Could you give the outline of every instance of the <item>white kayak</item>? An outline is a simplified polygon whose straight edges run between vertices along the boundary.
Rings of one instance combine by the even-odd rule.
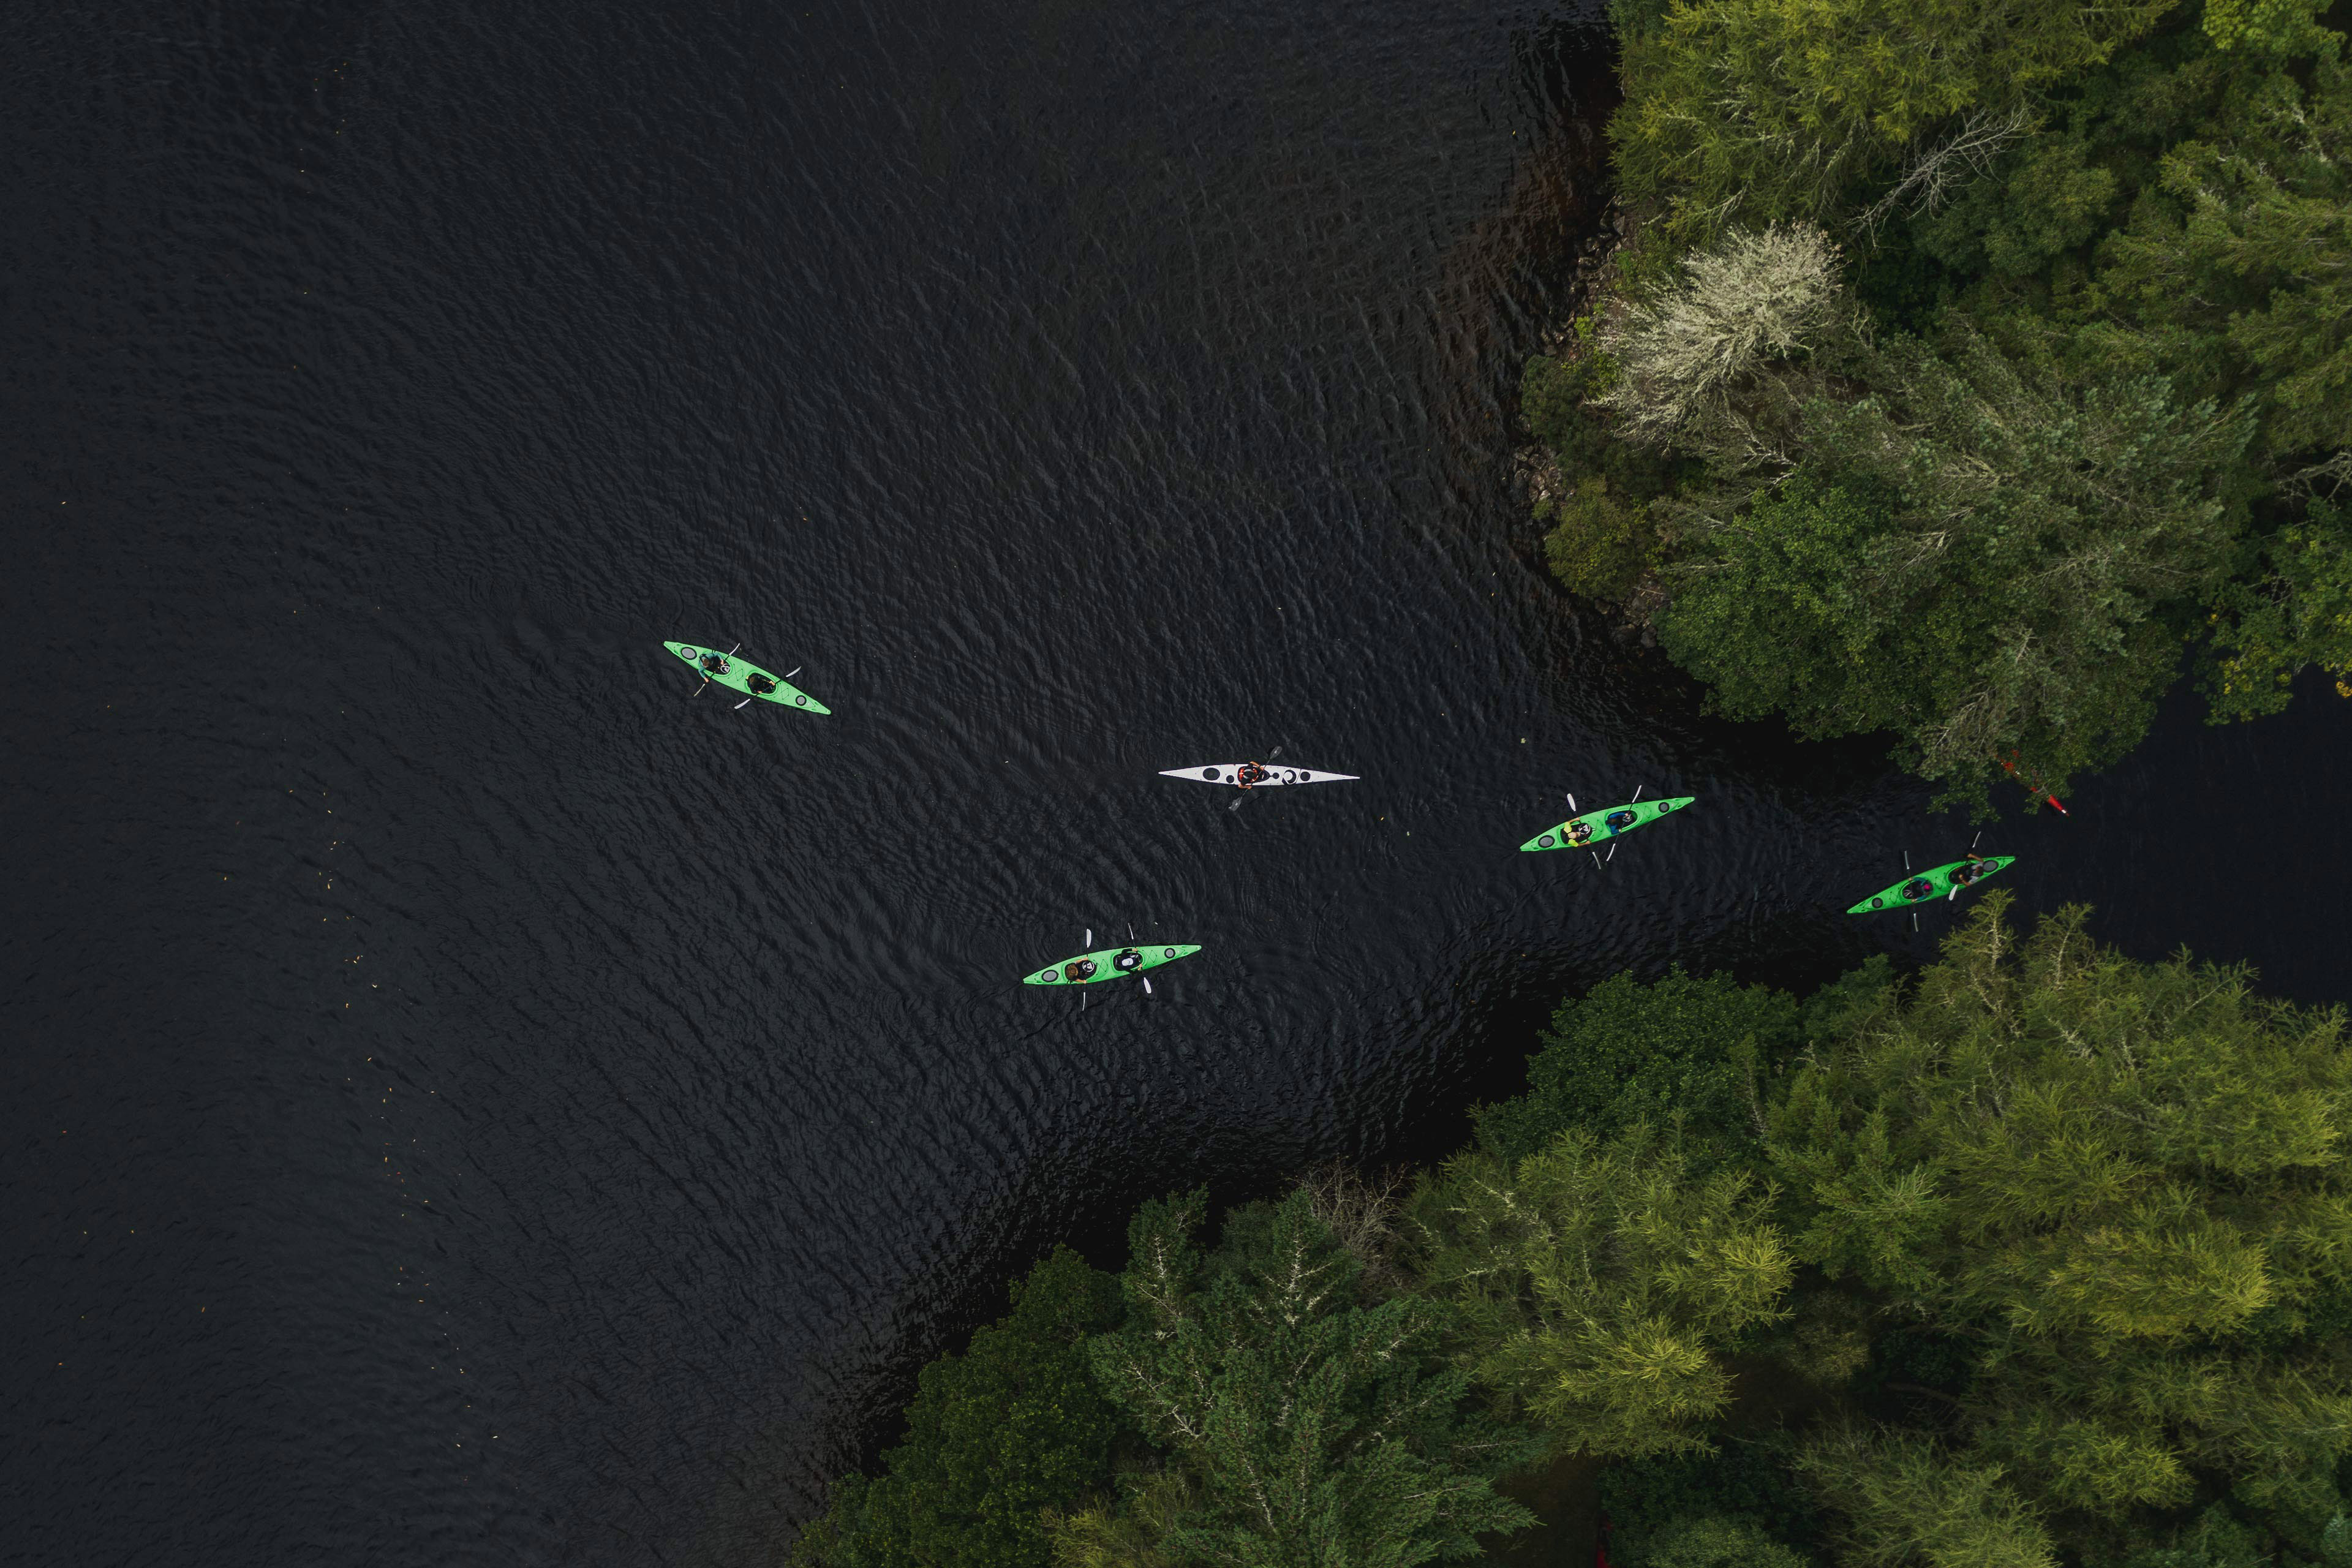
[[[1262,788],[1288,784],[1355,780],[1358,776],[1284,765],[1262,764],[1267,775],[1248,787]],[[1160,775],[1233,786],[1240,785],[1239,772],[1245,763],[1229,763],[1160,771]]]

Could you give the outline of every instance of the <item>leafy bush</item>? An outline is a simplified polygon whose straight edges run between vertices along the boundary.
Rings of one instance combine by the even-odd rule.
[[[1639,445],[1664,447],[1692,426],[1717,423],[1767,359],[1798,355],[1825,336],[1850,331],[1849,312],[1837,282],[1835,249],[1818,227],[1798,225],[1753,233],[1734,231],[1715,246],[1685,258],[1682,278],[1651,300],[1627,304],[1602,326],[1599,343],[1617,373],[1592,401],[1617,416],[1617,434]]]
[[[1596,474],[1584,479],[1570,496],[1558,502],[1551,514],[1557,523],[1544,540],[1547,561],[1558,580],[1572,591],[1603,600],[1622,599],[1631,593],[1654,560],[1656,542],[1643,503],[1627,504],[1610,495],[1606,478]]]
[[[2263,545],[2264,577],[2237,588],[2212,616],[2212,668],[2205,684],[2214,720],[2246,719],[2284,709],[2291,683],[2300,669],[2315,665],[2334,679],[2338,694],[2352,699],[2352,527],[2342,514],[2326,502],[2315,502],[2305,524],[2287,527]]]
[[[1726,974],[1694,979],[1677,967],[1657,982],[1643,983],[1627,974],[1612,975],[1582,999],[1563,1003],[1528,1062],[1529,1092],[1518,1099],[1475,1110],[1479,1143],[1507,1162],[1515,1162],[1549,1145],[1559,1132],[1577,1127],[1606,1137],[1644,1121],[1659,1127],[1679,1117],[1692,1143],[1744,1142],[1753,1136],[1748,1094],[1750,1067],[1787,1052],[1798,1039],[1799,1005],[1788,994],[1759,985],[1741,988]]]
[[[1085,1338],[1119,1321],[1118,1283],[1062,1247],[1013,1287],[1011,1313],[975,1333],[967,1352],[936,1360],[922,1371],[904,1440],[887,1453],[881,1478],[848,1477],[835,1486],[826,1514],[803,1532],[795,1560],[822,1568],[1044,1568],[1051,1557],[1041,1510],[1071,1507],[1108,1482],[1119,1417],[1097,1388],[1088,1364]]]

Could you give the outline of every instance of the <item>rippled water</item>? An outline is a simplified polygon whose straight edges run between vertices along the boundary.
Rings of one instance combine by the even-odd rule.
[[[1486,7],[1208,5],[1167,15],[1049,0],[1039,5],[471,9],[439,4],[16,12],[0,26],[5,370],[8,1047],[7,1552],[26,1563],[489,1563],[751,1561],[877,1435],[908,1374],[1051,1236],[1108,1247],[1135,1195],[1203,1180],[1240,1195],[1336,1152],[1379,1159],[1446,1145],[1470,1097],[1505,1090],[1549,1002],[1622,965],[1723,964],[1802,984],[1910,932],[1835,910],[1967,835],[1861,743],[1818,748],[1700,719],[1688,691],[1579,620],[1542,581],[1511,485],[1506,402],[1580,212],[1588,150],[1559,115],[1606,63],[1549,13]],[[2074,817],[1997,827],[2027,906],[2091,899],[2111,940],[2252,960],[2294,994],[2338,994],[2347,711],[2328,698],[2261,728],[2206,731],[2184,705],[2131,765],[2083,789]],[[1126,923],[1207,951],[1087,1010],[1017,978]],[[1644,788],[1701,797],[1609,865],[1513,850],[1543,824]],[[830,720],[695,697],[662,637],[734,641],[837,710]],[[1154,774],[1274,747],[1364,780],[1252,800]]]

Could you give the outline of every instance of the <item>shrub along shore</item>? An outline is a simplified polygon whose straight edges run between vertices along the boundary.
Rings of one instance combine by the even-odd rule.
[[[2352,1065],[2341,1014],[2263,1000],[2241,970],[2128,961],[2092,942],[2080,908],[2019,932],[1995,891],[1922,973],[1898,980],[1882,958],[1805,999],[1718,976],[1610,981],[1559,1011],[1519,1099],[1477,1110],[1473,1144],[1435,1168],[1374,1179],[1326,1170],[1286,1194],[1212,1215],[1198,1193],[1147,1204],[1132,1219],[1126,1268],[1113,1276],[1059,1248],[1013,1285],[1009,1314],[929,1367],[879,1476],[845,1478],[794,1555],[822,1568],[1388,1568],[1484,1558],[1588,1563],[1593,1542],[1513,1500],[1565,1464],[1598,1491],[1616,1568],[2352,1568]]]
[[[1620,243],[1555,352],[1529,362],[1522,391],[1551,567],[1571,590],[1607,603],[1704,684],[1717,710],[1743,720],[1778,716],[1807,738],[1891,731],[1908,767],[1981,810],[2005,763],[2063,793],[2070,774],[2110,764],[2145,734],[2161,696],[2188,673],[2219,722],[2277,711],[2297,673],[2315,665],[2352,693],[2352,76],[2336,11],[2302,0],[2120,0],[2104,6],[1984,0],[1610,0],[1625,97],[1610,122]]]

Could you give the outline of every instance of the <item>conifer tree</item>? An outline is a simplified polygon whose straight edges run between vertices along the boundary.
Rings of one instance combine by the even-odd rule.
[[[1171,1525],[1146,1552],[1099,1522],[1063,1531],[1066,1563],[1143,1561],[1232,1564],[1238,1568],[1393,1568],[1477,1558],[1479,1533],[1512,1531],[1533,1521],[1528,1510],[1493,1492],[1491,1480],[1530,1458],[1540,1445],[1465,1408],[1468,1373],[1446,1365],[1439,1350],[1444,1309],[1411,1296],[1365,1305],[1358,1289],[1360,1267],[1299,1191],[1276,1205],[1255,1205],[1227,1215],[1216,1252],[1204,1256],[1196,1245],[1206,1206],[1202,1194],[1144,1205],[1130,1226],[1130,1265],[1122,1278],[1129,1322],[1091,1346],[1098,1381],[1194,1484],[1170,1510]]]
[[[978,1332],[964,1353],[941,1357],[923,1369],[903,1440],[887,1453],[881,1477],[850,1476],[835,1487],[827,1512],[803,1532],[794,1561],[811,1568],[1045,1568],[1050,1551],[1041,1510],[1075,1505],[1108,1481],[1119,1417],[1095,1385],[1087,1359],[1087,1336],[1118,1321],[1115,1282],[1066,1247],[1058,1247],[1013,1287],[1011,1313]]]
[[[1913,987],[1886,987],[1815,1050],[1768,1107],[1768,1152],[1786,1192],[1799,1256],[1875,1299],[1885,1315],[1963,1348],[1947,1438],[1929,1449],[1904,1437],[1844,1436],[1810,1460],[1831,1496],[1847,1498],[1856,1525],[1974,1496],[1991,1531],[2017,1496],[2061,1515],[2123,1522],[2147,1510],[2181,1507],[2216,1481],[2292,1535],[2309,1537],[2342,1505],[2334,1477],[2352,1438],[2352,1064],[2339,1012],[2302,1010],[2252,995],[2243,971],[2130,962],[2090,941],[2081,908],[2053,915],[2021,942],[1996,889]],[[2026,1535],[2002,1523],[2010,1561],[2032,1557]]]
[[[1744,1332],[1779,1319],[1792,1265],[1780,1233],[1763,1218],[1768,1197],[1744,1173],[1727,1168],[1696,1180],[1676,1141],[1640,1124],[1604,1142],[1574,1128],[1512,1167],[1483,1151],[1457,1156],[1418,1188],[1407,1210],[1423,1289],[1460,1307],[1462,1337],[1480,1381],[1503,1405],[1544,1427],[1559,1451],[1635,1456],[1705,1446],[1705,1427],[1728,1403],[1732,1381],[1722,1352]]]

